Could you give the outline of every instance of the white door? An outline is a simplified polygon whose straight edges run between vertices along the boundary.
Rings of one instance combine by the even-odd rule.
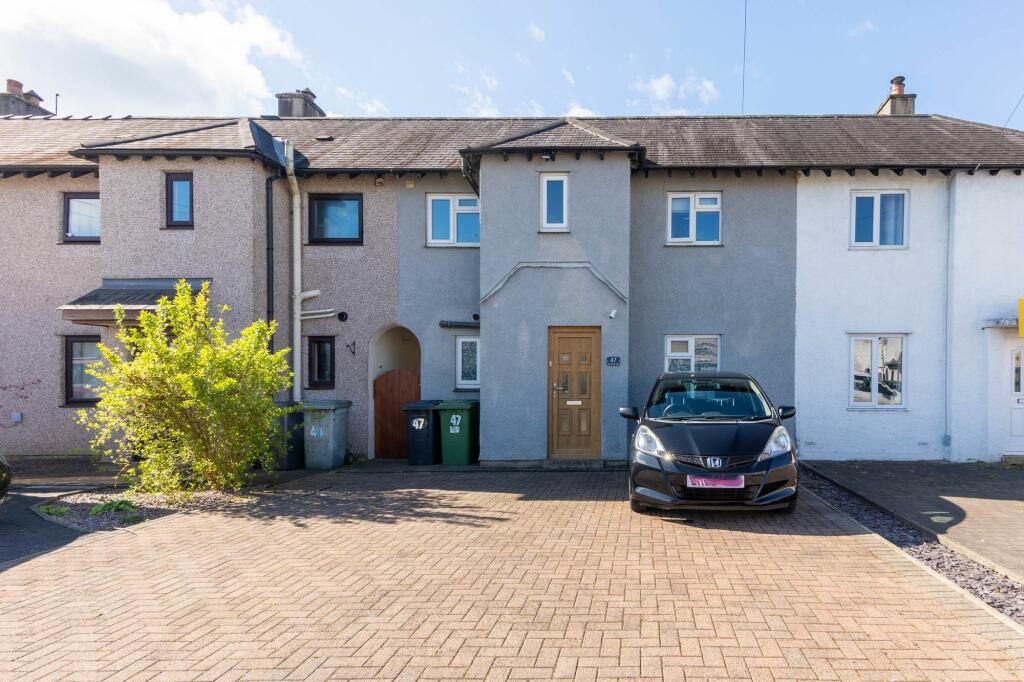
[[[1022,365],[1024,365],[1024,347],[1017,347],[1011,351],[1010,362],[1010,372],[1009,383],[1011,388],[1009,410],[1009,426],[1004,445],[1004,451],[1008,453],[1024,453],[1024,376],[1022,376]]]

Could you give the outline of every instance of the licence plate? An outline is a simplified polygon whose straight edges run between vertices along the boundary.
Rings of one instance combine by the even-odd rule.
[[[687,488],[719,488],[736,489],[744,487],[744,476],[713,477],[694,475],[687,475]]]

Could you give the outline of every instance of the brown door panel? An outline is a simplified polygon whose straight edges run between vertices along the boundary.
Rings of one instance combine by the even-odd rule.
[[[549,456],[555,457],[600,458],[600,328],[594,327],[551,327],[549,331],[549,407],[548,412],[549,434]]]
[[[409,370],[397,369],[382,374],[373,381],[375,455],[379,458],[407,458],[407,433],[404,413],[400,410],[402,404],[420,399],[420,382],[418,374]]]

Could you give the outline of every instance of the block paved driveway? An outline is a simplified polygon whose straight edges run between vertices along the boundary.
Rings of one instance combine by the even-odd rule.
[[[351,470],[305,478],[243,507],[170,516],[127,531],[92,536],[0,571],[0,679],[169,680],[427,678],[519,679],[546,678],[607,679],[1012,679],[1024,678],[1024,635],[1015,627],[887,544],[808,495],[796,515],[634,515],[624,503],[623,472],[523,473],[358,473]]]

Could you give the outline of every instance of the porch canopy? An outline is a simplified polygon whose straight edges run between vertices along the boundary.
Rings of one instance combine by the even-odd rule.
[[[158,301],[164,297],[173,297],[175,284],[179,279],[169,278],[126,279],[109,279],[103,278],[101,287],[94,289],[58,308],[63,319],[77,324],[111,327],[116,323],[116,309],[120,306],[124,311],[126,324],[132,325],[137,322],[140,310],[155,310]],[[204,279],[185,279],[195,291],[202,285]]]

